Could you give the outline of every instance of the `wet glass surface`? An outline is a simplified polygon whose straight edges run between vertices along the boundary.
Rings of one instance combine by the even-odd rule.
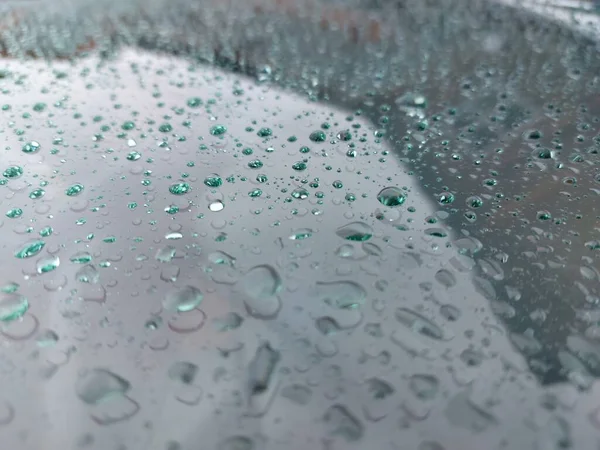
[[[352,2],[168,3],[156,0],[148,3],[86,2],[11,6],[0,22],[0,249],[0,330],[1,352],[0,437],[8,448],[177,449],[249,450],[254,449],[519,449],[598,448],[600,351],[600,103],[598,47],[591,34],[506,6],[476,2]]]

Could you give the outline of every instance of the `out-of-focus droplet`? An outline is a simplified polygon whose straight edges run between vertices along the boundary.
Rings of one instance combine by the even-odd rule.
[[[77,396],[84,402],[91,405],[98,404],[112,397],[125,394],[130,388],[130,384],[127,380],[112,372],[105,369],[96,368],[90,370],[79,378],[76,384],[75,388]]]
[[[29,304],[28,300],[25,296],[15,293],[8,293],[2,292],[0,295],[0,321],[11,321],[20,318],[26,313],[29,308]]]
[[[185,312],[190,311],[200,305],[204,297],[201,291],[193,286],[189,285],[184,287],[175,289],[169,292],[165,297],[162,303],[165,309],[171,311]]]

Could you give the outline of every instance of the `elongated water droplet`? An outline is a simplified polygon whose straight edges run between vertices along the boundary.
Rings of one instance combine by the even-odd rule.
[[[340,237],[347,240],[356,241],[365,241],[371,238],[373,234],[373,230],[370,226],[363,222],[353,222],[337,229],[336,234]]]
[[[364,426],[356,416],[344,405],[337,404],[330,407],[324,415],[323,419],[330,428],[333,435],[340,435],[348,441],[351,442],[360,440],[364,433]]]
[[[252,395],[259,394],[267,390],[277,364],[281,357],[280,352],[273,349],[267,341],[259,346],[248,368],[248,377],[249,389]]]
[[[24,244],[15,251],[14,256],[20,259],[28,258],[36,255],[44,248],[45,242],[41,240],[31,240]]]
[[[29,302],[25,296],[15,293],[0,292],[0,321],[11,321],[20,318],[26,313],[29,308]]]

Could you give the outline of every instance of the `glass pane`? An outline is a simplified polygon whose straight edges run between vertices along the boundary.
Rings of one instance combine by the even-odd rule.
[[[600,101],[596,8],[592,3],[522,4],[469,1],[257,1],[101,1],[0,3],[0,207],[0,340],[1,344],[0,438],[6,448],[23,449],[364,449],[590,449],[598,446],[600,351]]]

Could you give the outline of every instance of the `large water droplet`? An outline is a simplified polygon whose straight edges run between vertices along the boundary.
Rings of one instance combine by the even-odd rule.
[[[195,308],[203,301],[203,294],[198,288],[189,285],[187,286],[170,291],[165,297],[162,304],[165,309],[171,311],[186,312]]]
[[[45,247],[45,242],[41,240],[31,240],[24,244],[15,251],[14,256],[20,259],[28,258],[36,255]]]
[[[347,240],[356,241],[365,241],[371,238],[373,234],[373,230],[370,226],[365,223],[361,222],[354,222],[349,224],[348,224],[341,227],[336,230],[336,234],[340,237]]]
[[[277,295],[282,286],[281,279],[278,273],[273,267],[266,265],[260,265],[249,270],[240,280],[235,287],[242,295],[244,303],[249,314],[257,318],[267,319],[275,317],[278,313],[281,307],[281,302]]]
[[[252,395],[259,394],[265,392],[268,388],[277,364],[282,356],[279,351],[273,349],[267,341],[259,346],[254,357],[250,363],[248,369],[248,377],[249,389]]]
[[[362,438],[364,431],[364,427],[357,417],[349,411],[348,407],[338,404],[328,408],[324,415],[323,419],[330,428],[331,429],[330,433],[334,435],[339,435],[343,437],[348,441],[356,441]]]
[[[94,405],[106,400],[111,397],[121,395],[127,392],[130,388],[130,382],[108,370],[98,368],[91,370],[77,381],[75,388],[77,396],[85,403]]]
[[[360,307],[364,302],[366,298],[366,290],[360,285],[352,281],[338,281],[334,282],[316,282],[316,294],[319,300],[331,306],[342,309],[354,309]]]
[[[402,205],[406,200],[406,195],[400,188],[396,187],[387,187],[382,189],[377,196],[378,201],[382,204],[389,207],[394,207]]]
[[[398,321],[410,329],[420,334],[436,340],[440,340],[444,338],[443,330],[437,325],[420,314],[413,311],[407,308],[401,307],[396,309],[395,316]]]
[[[417,398],[424,400],[432,400],[436,395],[438,391],[439,387],[439,381],[437,377],[433,375],[425,374],[415,374],[410,377],[409,384],[409,388]]]
[[[11,321],[20,318],[26,313],[29,308],[29,302],[25,296],[15,293],[10,293],[0,292],[0,321]]]

